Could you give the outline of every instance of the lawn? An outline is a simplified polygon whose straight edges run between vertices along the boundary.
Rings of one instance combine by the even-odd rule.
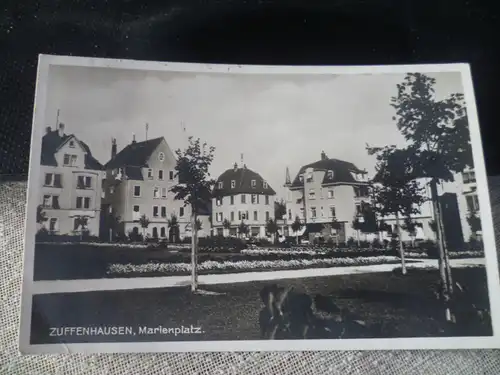
[[[83,244],[62,245],[58,244],[36,244],[35,256],[34,281],[43,280],[90,279],[124,277],[141,277],[181,275],[188,275],[190,271],[190,252],[176,250],[114,247]],[[236,272],[302,269],[321,267],[335,267],[380,264],[398,264],[400,260],[381,251],[366,251],[360,250],[317,252],[292,251],[284,249],[268,251],[264,249],[264,252],[247,251],[227,253],[215,252],[200,252],[198,259],[201,274]]]
[[[165,327],[193,326],[200,327],[204,333],[193,335],[164,335],[82,336],[65,337],[64,342],[81,342],[199,340],[250,340],[259,339],[258,314],[261,307],[259,291],[268,281],[207,286],[202,288],[222,295],[194,295],[185,287],[121,291],[104,291],[43,295],[34,295],[33,304],[32,344],[59,342],[58,337],[48,337],[48,327],[65,326],[128,326],[135,330],[141,326],[155,327],[161,325]],[[311,294],[319,293],[335,297],[341,307],[347,308],[369,324],[379,324],[383,326],[379,337],[417,337],[491,335],[491,326],[482,326],[473,319],[463,320],[461,324],[451,327],[443,321],[444,310],[435,301],[429,287],[438,280],[437,270],[412,270],[406,277],[391,272],[288,280],[281,280],[279,284],[293,284],[297,290],[304,290]],[[453,269],[454,279],[467,287],[467,302],[488,308],[488,302],[485,268]],[[375,337],[361,333],[357,337]]]

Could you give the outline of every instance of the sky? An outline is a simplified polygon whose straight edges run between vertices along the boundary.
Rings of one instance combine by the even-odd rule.
[[[229,73],[154,72],[94,67],[51,66],[49,74],[46,123],[36,125],[55,128],[59,109],[59,122],[64,122],[66,133],[73,134],[88,144],[93,155],[104,165],[110,158],[112,137],[117,138],[118,151],[132,141],[134,133],[137,141],[146,140],[146,123],[149,124],[148,139],[164,136],[172,150],[186,147],[188,135],[198,138],[216,148],[211,174],[215,178],[241,160],[241,153],[247,167],[259,173],[278,194],[278,198],[284,196],[285,171],[288,166],[292,179],[301,166],[319,160],[322,149],[329,157],[349,161],[373,175],[375,164],[374,157],[366,154],[366,144],[381,146],[393,144],[403,145],[404,141],[393,120],[394,110],[390,105],[390,98],[396,94],[396,85],[404,79],[404,74],[324,75],[264,75]],[[436,94],[439,99],[452,93],[463,92],[460,73],[446,72],[427,75],[436,78]]]

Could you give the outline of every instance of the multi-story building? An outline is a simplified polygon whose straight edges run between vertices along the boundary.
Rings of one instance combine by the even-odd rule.
[[[181,200],[176,200],[175,195],[170,189],[180,182],[175,171],[176,157],[163,137],[137,142],[134,135],[132,142],[124,147],[121,151],[117,152],[116,140],[112,139],[111,152],[111,159],[105,164],[106,176],[104,187],[104,206],[102,210],[119,218],[121,227],[119,231],[124,234],[134,233],[143,234],[155,238],[168,238],[172,241],[177,238],[191,235],[191,208]],[[197,235],[203,236],[210,232],[209,212],[200,212],[199,218],[202,223],[202,229]],[[169,228],[168,223],[172,215],[176,216],[179,224],[178,228],[173,227]],[[149,225],[143,229],[140,219],[144,215],[149,221]]]
[[[341,160],[328,158],[324,151],[319,160],[301,167],[295,178],[291,180],[287,169],[285,186],[287,190],[286,205],[287,209],[285,234],[295,235],[292,229],[292,224],[298,216],[303,225],[303,229],[299,234],[304,235],[315,236],[323,232],[325,225],[335,221],[340,223],[341,228],[332,232],[338,236],[340,241],[345,241],[348,237],[356,237],[356,232],[352,227],[352,223],[355,217],[360,214],[362,202],[370,203],[369,184],[366,171],[361,170],[351,163]]]
[[[243,221],[249,228],[249,235],[253,237],[266,237],[266,224],[270,219],[274,219],[274,198],[276,193],[261,175],[255,172],[243,165],[240,167],[235,163],[233,168],[227,170],[220,175],[214,188],[212,203],[212,222],[214,234],[235,236],[238,235],[238,227]],[[224,224],[226,221],[230,223],[230,228],[225,228]]]
[[[76,235],[84,231],[94,236],[99,234],[99,214],[101,206],[103,167],[92,155],[89,146],[74,135],[64,133],[64,124],[59,124],[58,129],[54,130],[48,127],[42,139],[40,184],[41,188],[40,201],[47,220],[41,223],[50,233],[61,235]],[[83,228],[81,224],[86,221]],[[80,218],[86,218],[83,222]]]

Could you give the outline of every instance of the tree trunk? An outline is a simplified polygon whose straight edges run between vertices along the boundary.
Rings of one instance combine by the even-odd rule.
[[[435,215],[436,229],[436,233],[439,255],[439,270],[441,282],[441,297],[445,306],[445,316],[447,321],[451,321],[450,298],[450,289],[448,281],[446,262],[447,256],[445,255],[446,251],[441,215],[441,209],[438,198],[437,181],[433,179],[430,183],[432,204]]]
[[[396,220],[397,234],[398,238],[400,255],[401,259],[402,273],[404,276],[407,273],[405,261],[405,255],[404,251],[402,238],[400,224],[399,219],[399,215],[396,211],[395,217],[396,215]]]
[[[195,208],[193,206],[193,212],[191,216],[191,229],[192,233],[191,240],[192,244],[191,261],[192,270],[191,279],[191,291],[194,292],[196,291],[198,286],[197,267],[197,242],[196,219],[196,214],[194,211]]]

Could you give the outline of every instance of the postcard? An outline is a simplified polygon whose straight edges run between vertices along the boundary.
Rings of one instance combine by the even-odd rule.
[[[500,289],[496,247],[481,138],[470,70],[468,64],[332,67],[210,65],[41,55],[38,68],[29,173],[20,339],[22,353],[71,353],[233,351],[500,348]]]

